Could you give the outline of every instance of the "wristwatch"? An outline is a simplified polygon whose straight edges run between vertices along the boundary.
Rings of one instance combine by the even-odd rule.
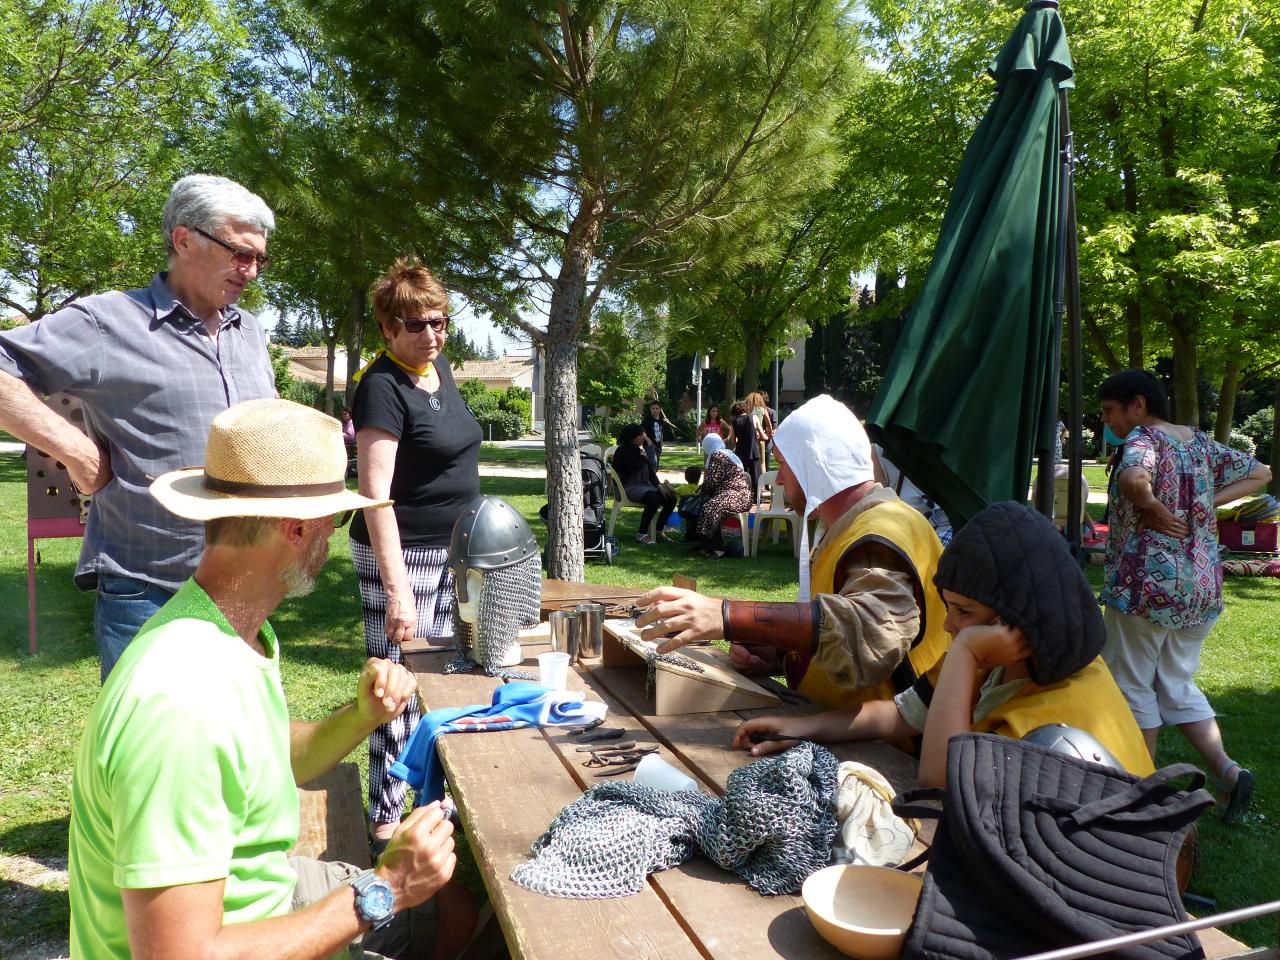
[[[348,881],[355,891],[355,910],[361,921],[371,923],[374,929],[379,929],[387,925],[395,915],[395,896],[390,886],[370,868]]]

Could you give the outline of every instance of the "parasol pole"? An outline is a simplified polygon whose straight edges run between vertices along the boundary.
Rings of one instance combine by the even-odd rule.
[[[1053,305],[1053,324],[1047,386],[1048,399],[1046,408],[1041,415],[1041,423],[1053,424],[1055,431],[1058,420],[1058,398],[1063,346],[1063,317],[1065,310],[1064,294],[1066,266],[1066,223],[1070,157],[1070,131],[1065,116],[1065,91],[1059,90],[1060,177],[1058,198],[1059,210],[1058,240],[1054,276]],[[1053,458],[1055,443],[1039,450],[1034,502],[1037,510],[1051,520],[1054,515],[1055,470],[1056,464]],[[1059,8],[1058,0],[1032,0],[1022,9]]]
[[[1085,505],[1082,498],[1082,460],[1083,456],[1082,333],[1078,254],[1078,236],[1074,172],[1073,135],[1071,130],[1067,89],[1059,89],[1060,121],[1063,132],[1063,191],[1065,202],[1064,228],[1066,233],[1063,253],[1064,275],[1069,312],[1067,345],[1069,360],[1068,433],[1068,519],[1067,540],[1074,556],[1081,560],[1081,530]]]

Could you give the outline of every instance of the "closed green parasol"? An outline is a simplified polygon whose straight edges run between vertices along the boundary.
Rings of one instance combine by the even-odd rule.
[[[990,69],[998,91],[968,144],[944,217],[931,266],[866,420],[870,433],[883,445],[890,459],[960,526],[990,502],[1026,499],[1034,455],[1053,450],[1057,416],[1058,348],[1069,237],[1074,232],[1065,90],[1073,85],[1073,67],[1056,1],[1044,0],[1029,5]]]

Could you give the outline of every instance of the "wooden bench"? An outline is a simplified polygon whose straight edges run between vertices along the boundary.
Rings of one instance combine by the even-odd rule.
[[[342,763],[326,774],[298,787],[300,810],[299,841],[290,853],[325,861],[349,863],[362,868],[372,867],[367,837],[366,817],[363,802],[363,790],[358,767],[351,763]]]

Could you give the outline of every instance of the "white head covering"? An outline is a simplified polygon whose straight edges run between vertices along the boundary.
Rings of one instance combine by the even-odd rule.
[[[719,451],[723,451],[739,468],[743,468],[743,464],[737,454],[727,448],[725,442],[719,434],[707,433],[702,442],[702,449],[704,456],[704,467],[708,464],[712,455]]]
[[[829,395],[819,395],[792,412],[778,427],[773,441],[805,494],[805,515],[802,531],[798,602],[810,600],[810,571],[808,529],[808,517],[832,496],[874,478],[871,443],[861,423],[849,409]]]

